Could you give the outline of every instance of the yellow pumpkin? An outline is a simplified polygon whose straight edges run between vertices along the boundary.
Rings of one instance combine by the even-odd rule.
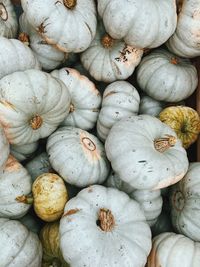
[[[164,109],[159,115],[160,120],[168,125],[173,129],[174,129],[178,137],[182,142],[184,148],[188,148],[190,145],[196,141],[200,132],[200,118],[198,113],[193,109],[189,107],[185,106],[172,106]]]

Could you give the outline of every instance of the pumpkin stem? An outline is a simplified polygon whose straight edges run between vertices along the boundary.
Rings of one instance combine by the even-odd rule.
[[[30,42],[29,35],[27,33],[23,32],[19,34],[18,39],[26,45],[29,46]]]
[[[176,144],[177,140],[178,139],[174,136],[170,135],[166,135],[166,137],[156,139],[155,141],[154,139],[154,146],[156,150],[160,152],[164,152],[171,147],[172,147]]]
[[[3,21],[7,21],[8,17],[8,13],[6,9],[6,8],[3,3],[0,3],[0,16]]]
[[[91,151],[94,151],[96,148],[96,146],[92,140],[87,137],[83,137],[82,140],[81,140],[85,148]]]
[[[77,2],[77,0],[63,0],[63,2],[64,6],[68,8],[68,9],[72,9],[76,6]]]
[[[107,49],[112,47],[114,44],[114,40],[110,35],[106,34],[105,34],[101,41],[102,44],[104,48],[108,48]]]
[[[182,211],[184,207],[185,202],[183,193],[180,191],[176,191],[174,194],[172,199],[174,207],[177,211]]]
[[[71,102],[70,107],[69,113],[70,112],[71,113],[75,111],[75,108],[73,104]]]
[[[98,216],[97,224],[101,229],[102,230],[106,232],[108,232],[112,231],[115,225],[115,222],[114,217],[110,210],[108,209],[103,208],[101,209],[100,210]]]
[[[15,200],[21,203],[28,204],[33,204],[33,200],[34,201],[32,196],[31,195],[27,195],[26,197],[26,195],[22,195],[22,196],[15,197],[17,198]]]
[[[176,65],[180,62],[179,61],[176,57],[172,57],[170,63]]]
[[[43,122],[43,121],[42,117],[36,114],[30,121],[29,123],[30,123],[32,129],[35,130],[39,129],[41,126]]]

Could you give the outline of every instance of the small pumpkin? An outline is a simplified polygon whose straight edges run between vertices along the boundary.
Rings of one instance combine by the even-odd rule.
[[[71,126],[80,128],[84,130],[89,130],[95,127],[100,107],[101,101],[101,96],[94,83],[89,80],[86,76],[80,74],[77,70],[70,68],[63,68],[59,70],[54,70],[51,74],[53,77],[58,78],[65,84],[69,91],[71,98],[70,109],[69,113],[64,120],[61,125]]]
[[[99,141],[97,137],[81,129],[68,126],[60,128],[56,131],[48,138],[47,143],[47,152],[49,156],[49,160],[52,166],[55,171],[60,174],[63,179],[70,184],[80,187],[85,187],[85,186],[97,183],[103,183],[109,174],[110,166],[106,156],[103,144]]]
[[[103,94],[103,98],[100,112],[98,117],[97,124],[97,134],[99,138],[104,142],[111,128],[116,122],[125,117],[133,114],[137,114],[139,109],[140,96],[136,88],[128,82],[124,81],[118,81],[112,83],[107,86]]]
[[[16,72],[6,76],[0,80],[0,121],[3,125],[6,136],[11,144],[22,145],[35,142],[41,138],[46,137],[52,133],[64,119],[69,112],[71,99],[67,88],[60,80],[53,78],[50,74],[37,70],[28,70],[23,72]]]
[[[64,52],[81,52],[87,49],[94,37],[96,29],[96,11],[95,4],[94,0],[85,0],[84,2],[80,1],[72,0],[67,0],[59,1],[55,0],[51,1],[35,0],[36,1],[28,0],[21,0],[22,7],[30,24],[34,27],[46,42],[53,45],[58,49]]]
[[[0,7],[0,36],[3,36],[7,38],[15,38],[17,33],[18,28],[18,24],[17,19],[14,9],[14,8],[10,0],[1,0]]]
[[[171,188],[170,193],[171,214],[171,218],[173,226],[177,232],[183,234],[196,241],[200,241],[200,216],[199,218],[200,210],[200,178],[199,173],[200,169],[200,165],[199,161],[194,163],[190,163],[190,165],[187,173],[182,180]]]
[[[1,249],[0,257],[1,267],[13,266],[18,267],[37,267],[41,266],[42,256],[42,247],[38,237],[36,234],[28,230],[23,224],[16,220],[11,220],[3,218],[0,218],[0,251]]]
[[[17,160],[21,162],[22,161],[26,160],[32,156],[33,156],[33,155],[37,149],[39,145],[39,142],[33,142],[33,143],[22,145],[11,145],[11,153]]]
[[[60,248],[64,259],[71,266],[83,266],[88,267],[107,266],[112,267],[116,266],[137,267],[142,267],[144,266],[151,248],[151,233],[148,225],[138,203],[130,198],[125,193],[113,188],[108,188],[98,185],[94,185],[80,191],[76,197],[68,201],[65,207],[64,215],[61,217],[59,230],[60,234]]]
[[[176,9],[176,5],[174,0],[164,0],[159,2],[142,0],[131,1],[117,0],[119,1],[111,0],[98,0],[98,13],[102,18],[107,32],[115,39],[123,39],[129,45],[134,46],[138,48],[153,48],[157,47],[166,42],[169,38],[174,32],[176,28],[177,18]]]
[[[0,159],[0,175],[2,171],[5,166],[7,160],[10,153],[10,149],[9,144],[6,138],[5,133],[1,125],[0,126],[0,150],[1,154]]]
[[[124,41],[120,40],[116,40],[110,37],[106,32],[102,23],[103,22],[99,22],[96,35],[94,39],[88,49],[81,54],[81,61],[84,67],[95,80],[109,83],[118,80],[124,80],[131,76],[134,71],[136,66],[140,63],[143,53],[143,49],[138,49],[132,46],[128,46]]]
[[[140,87],[146,94],[155,99],[160,101],[173,102],[178,102],[187,98],[194,92],[197,86],[198,82],[198,78],[197,71],[195,67],[188,59],[184,59],[176,56],[170,52],[163,49],[157,49],[152,52],[148,55],[143,58],[137,70],[137,81]]]
[[[188,160],[186,152],[176,134],[169,126],[163,123],[158,119],[149,115],[140,115],[136,116],[132,115],[117,122],[111,129],[105,143],[106,154],[111,163],[113,169],[119,176],[123,180],[136,189],[161,189],[177,182],[184,176],[188,168]]]
[[[182,142],[184,148],[187,148],[196,141],[199,135],[200,131],[200,119],[199,115],[196,110],[192,108],[184,106],[173,106],[163,109],[163,110],[159,115],[159,119],[163,122],[170,126],[173,130],[174,129],[178,137]]]
[[[165,106],[165,102],[159,101],[152,98],[149,96],[145,95],[141,97],[139,109],[139,114],[146,114],[157,117],[164,108]]]
[[[154,237],[153,242],[152,249],[147,262],[146,267],[156,267],[160,266],[165,267],[169,267],[167,266],[174,267],[180,266],[189,267],[199,267],[200,249],[200,242],[194,242],[188,238],[183,235],[179,235],[172,232],[166,232]]]

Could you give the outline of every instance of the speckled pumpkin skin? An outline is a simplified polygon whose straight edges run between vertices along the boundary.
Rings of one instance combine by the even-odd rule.
[[[182,142],[184,148],[188,148],[190,145],[196,141],[200,132],[200,118],[197,112],[193,109],[189,107],[179,106],[173,106],[171,107],[165,108],[159,115],[160,120],[168,125],[173,129],[174,129],[177,135]]]

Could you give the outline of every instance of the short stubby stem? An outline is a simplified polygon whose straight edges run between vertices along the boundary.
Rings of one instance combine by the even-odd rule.
[[[29,123],[30,123],[32,129],[35,130],[39,129],[42,125],[43,121],[42,117],[36,114],[30,121]]]
[[[30,195],[25,196],[27,195],[25,195],[20,196],[16,197],[16,201],[21,202],[19,203],[29,204],[33,204],[33,197]]]
[[[155,141],[154,139],[154,146],[157,151],[162,153],[163,152],[164,152],[175,145],[177,141],[177,138],[175,136],[169,135],[165,135],[165,137],[156,139]]]
[[[178,65],[179,63],[179,62],[178,58],[174,57],[172,57],[170,61],[170,63],[174,65]]]
[[[85,148],[91,151],[92,151],[96,150],[96,146],[92,140],[87,137],[83,137],[82,140],[82,142]]]
[[[29,46],[30,42],[29,35],[27,33],[23,32],[19,34],[18,39],[22,42],[28,46]]]
[[[70,107],[69,113],[70,112],[71,113],[75,111],[75,108],[73,104],[71,102]]]
[[[112,213],[109,209],[101,208],[103,209],[100,209],[98,216],[97,224],[101,229],[102,231],[109,232],[113,230],[115,226],[115,221],[114,217]]]
[[[114,40],[110,35],[106,34],[106,36],[105,34],[101,41],[102,44],[104,48],[108,48],[107,49],[112,47],[114,44]]]
[[[63,4],[64,4],[66,8],[71,9],[73,9],[77,4],[77,0],[63,0]]]
[[[184,207],[185,203],[185,201],[183,193],[180,191],[176,191],[174,194],[172,199],[174,208],[178,211],[182,211]]]

